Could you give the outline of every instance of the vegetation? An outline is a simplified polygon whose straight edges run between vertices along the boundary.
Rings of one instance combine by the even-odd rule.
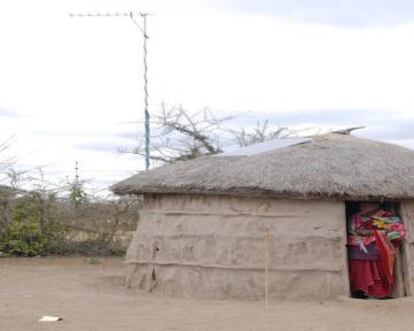
[[[122,198],[111,196],[103,196],[86,192],[81,183],[70,183],[63,185],[56,185],[46,184],[42,174],[38,179],[12,170],[2,179],[9,184],[0,186],[0,256],[42,256],[52,254],[77,254],[93,256],[111,255],[115,254],[120,255],[124,254],[130,237],[136,226],[140,202],[138,198]],[[31,189],[24,190],[21,186],[27,187],[29,182]]]
[[[300,131],[275,125],[271,126],[268,120],[258,122],[255,126],[247,128],[239,127],[234,123],[237,116],[227,116],[218,118],[210,109],[206,108],[198,112],[189,112],[180,106],[175,106],[168,108],[163,104],[161,114],[153,114],[151,122],[151,160],[157,164],[165,164],[192,159],[205,155],[210,155],[222,152],[226,147],[233,146],[237,146],[242,147],[274,139],[281,139],[299,135]],[[138,140],[138,147],[131,150],[120,149],[120,152],[125,152],[137,154],[141,156],[145,155],[143,148],[143,140],[135,135],[130,135],[133,139]]]
[[[64,229],[57,213],[56,197],[52,194],[47,197],[48,201],[48,206],[46,211],[42,206],[40,192],[32,192],[20,197],[15,200],[12,207],[7,211],[8,219],[3,219],[4,231],[0,244],[0,251],[5,255],[30,256],[51,254],[55,249]],[[6,207],[11,202],[5,202]]]

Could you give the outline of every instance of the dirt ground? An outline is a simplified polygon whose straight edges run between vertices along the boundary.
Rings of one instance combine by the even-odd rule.
[[[359,330],[414,330],[414,299],[408,298],[393,300],[360,300],[344,298],[332,301],[320,302],[272,302],[266,311],[262,302],[216,301],[204,301],[155,296],[139,291],[133,291],[122,287],[121,283],[124,266],[120,258],[108,258],[97,264],[91,264],[84,258],[38,258],[0,259],[0,331],[63,330],[79,331],[164,330],[210,330],[235,330],[239,331],[248,330]],[[36,321],[43,315],[62,316],[64,321],[49,323]]]

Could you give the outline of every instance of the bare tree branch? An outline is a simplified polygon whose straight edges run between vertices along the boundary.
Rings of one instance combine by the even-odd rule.
[[[207,107],[197,112],[192,113],[184,109],[181,105],[169,107],[162,103],[160,115],[153,115],[151,123],[152,127],[151,142],[151,159],[157,163],[172,163],[177,161],[193,159],[205,155],[210,155],[222,152],[224,147],[236,145],[242,147],[274,139],[282,139],[298,135],[299,131],[282,126],[271,126],[269,121],[257,122],[256,126],[248,129],[244,128],[235,129],[232,121],[238,116],[227,116],[219,118]],[[121,153],[130,152],[141,156],[145,155],[142,146],[143,139],[139,139],[139,135],[134,135],[135,139],[138,139],[138,146],[132,150],[122,149],[118,149]]]

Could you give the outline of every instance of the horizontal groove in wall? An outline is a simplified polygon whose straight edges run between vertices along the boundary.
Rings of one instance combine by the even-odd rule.
[[[145,261],[131,260],[127,260],[126,263],[129,264],[144,265],[167,266],[187,267],[198,268],[214,269],[235,270],[261,271],[263,271],[263,267],[259,266],[248,266],[226,265],[207,264],[193,263],[189,263],[174,261]],[[316,269],[312,268],[306,269],[299,269],[273,268],[271,267],[267,270],[271,271],[282,272],[317,272],[340,273],[344,271],[338,268],[334,269]]]
[[[243,236],[239,235],[229,236],[218,234],[180,234],[169,235],[167,234],[156,234],[150,233],[146,236],[144,231],[143,233],[139,234],[137,238],[157,239],[161,240],[166,239],[195,239],[200,241],[204,239],[206,240],[215,239],[237,239],[248,240],[263,241],[263,235],[257,236]],[[341,236],[319,236],[315,235],[303,236],[294,236],[288,237],[282,235],[278,236],[273,234],[269,241],[279,241],[286,240],[287,237],[289,240],[296,240],[288,243],[295,243],[310,240],[342,241],[345,239]]]
[[[287,219],[295,218],[300,219],[308,217],[314,218],[318,218],[320,216],[326,214],[308,214],[304,213],[298,214],[271,214],[240,212],[210,212],[202,211],[180,210],[164,210],[160,211],[152,210],[144,210],[140,211],[140,216],[145,216],[145,214],[154,215],[163,215],[186,216],[212,216],[235,217],[239,216],[248,217],[276,218],[289,218]]]

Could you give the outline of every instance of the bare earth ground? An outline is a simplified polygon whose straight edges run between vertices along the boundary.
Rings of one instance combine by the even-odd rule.
[[[79,331],[134,330],[235,330],[239,331],[246,330],[350,330],[354,331],[373,330],[414,330],[414,299],[408,298],[383,301],[342,299],[323,302],[272,302],[269,309],[265,310],[262,302],[214,301],[200,301],[156,296],[123,288],[121,282],[124,267],[120,258],[106,258],[99,264],[87,264],[85,258],[52,257],[54,258],[10,259],[0,259],[0,331],[63,330]],[[64,320],[60,322],[36,322],[43,315],[63,316]]]

